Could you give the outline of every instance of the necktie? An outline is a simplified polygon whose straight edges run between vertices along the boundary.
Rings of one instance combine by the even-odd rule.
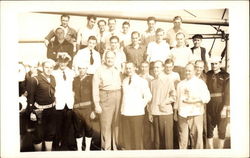
[[[129,86],[131,83],[131,77],[129,77]]]
[[[64,70],[63,72],[63,76],[64,80],[66,80],[66,76]]]
[[[91,49],[90,52],[90,64],[93,65],[94,61],[93,57],[93,53]]]

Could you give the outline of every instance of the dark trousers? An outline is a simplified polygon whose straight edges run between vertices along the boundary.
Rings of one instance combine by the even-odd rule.
[[[173,149],[173,114],[169,114],[171,115],[153,115],[153,119],[154,135],[154,145],[155,149]]]
[[[73,118],[73,111],[66,106],[65,107],[63,110],[56,110],[56,137],[54,140],[53,146],[55,149],[56,150],[76,150],[76,141],[74,133],[75,132],[74,130],[72,116]],[[58,144],[61,142],[61,145]]]
[[[153,125],[149,120],[149,118],[147,110],[145,110],[145,114],[143,122],[143,149],[149,149],[147,150],[153,149]]]
[[[122,115],[123,134],[123,141],[125,150],[142,150],[143,148],[143,125],[144,115],[136,116],[126,116]]]

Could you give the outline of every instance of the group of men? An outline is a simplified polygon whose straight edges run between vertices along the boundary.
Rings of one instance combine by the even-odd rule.
[[[229,74],[221,68],[221,58],[208,56],[205,48],[201,47],[202,35],[197,34],[192,37],[194,45],[191,49],[187,46],[188,33],[181,27],[182,20],[180,16],[173,18],[174,26],[167,33],[161,28],[155,29],[156,19],[150,16],[147,21],[148,28],[142,35],[137,31],[129,32],[130,23],[125,21],[122,26],[122,33],[116,27],[116,19],[112,18],[108,19],[108,31],[106,31],[106,21],[102,19],[97,22],[100,31],[95,30],[96,17],[92,15],[87,17],[87,25],[77,32],[67,24],[71,18],[67,15],[61,15],[61,26],[50,32],[45,41],[47,48],[47,59],[41,63],[41,70],[37,69],[37,64],[30,66],[31,70],[24,79],[20,79],[19,86],[26,90],[20,90],[20,97],[27,97],[27,106],[20,106],[20,118],[22,130],[21,135],[31,129],[30,125],[23,125],[26,116],[26,123],[31,124],[28,120],[33,123],[32,140],[35,150],[39,151],[43,150],[131,150],[154,149],[185,149],[190,148],[194,149],[213,148],[213,130],[218,125],[219,141],[219,148],[223,148],[230,109],[229,104]],[[93,139],[86,142],[89,138]]]

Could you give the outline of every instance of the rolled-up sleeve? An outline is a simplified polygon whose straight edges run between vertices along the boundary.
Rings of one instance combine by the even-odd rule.
[[[200,90],[202,90],[202,92],[200,92],[200,98],[203,104],[204,103],[205,104],[209,102],[210,100],[210,93],[207,86],[204,81],[201,81],[201,85]]]
[[[99,90],[100,80],[100,72],[101,72],[99,68],[95,73],[93,77],[92,84],[92,88],[93,98],[94,104],[95,106],[99,106],[100,104]]]

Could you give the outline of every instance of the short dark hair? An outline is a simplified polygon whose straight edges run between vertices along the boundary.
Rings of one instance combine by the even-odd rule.
[[[98,26],[100,24],[98,23],[104,22],[106,26],[106,21],[102,19],[97,22]]]
[[[63,17],[68,17],[66,18],[70,19],[70,16],[66,14],[62,14],[61,16],[61,20]]]
[[[114,20],[116,23],[116,19],[114,18],[110,18],[109,17],[108,22],[112,20]]]
[[[88,22],[91,18],[92,19],[96,20],[96,16],[94,15],[88,15],[87,18]]]
[[[196,35],[192,36],[192,39],[198,38],[199,39],[203,39],[203,36],[200,34],[194,34]]]
[[[133,31],[131,34],[131,39],[134,34],[138,34],[139,38],[140,37],[140,33],[137,31]]]
[[[171,64],[170,63],[174,65],[174,61],[170,58],[165,61],[165,65],[167,64]]]
[[[90,40],[94,40],[97,41],[97,38],[94,36],[89,36],[88,41]]]
[[[110,36],[110,41],[114,39],[117,39],[118,43],[119,41],[119,37],[117,36],[112,36],[111,38]]]
[[[123,25],[127,25],[130,26],[130,23],[128,21],[124,21],[122,25],[123,27]]]
[[[151,21],[152,20],[156,22],[156,18],[152,16],[147,18],[147,22]]]
[[[173,22],[174,21],[178,19],[180,19],[182,23],[182,19],[181,16],[176,16],[173,18]]]
[[[164,32],[165,31],[161,28],[157,28],[156,33],[156,34],[160,32]]]

